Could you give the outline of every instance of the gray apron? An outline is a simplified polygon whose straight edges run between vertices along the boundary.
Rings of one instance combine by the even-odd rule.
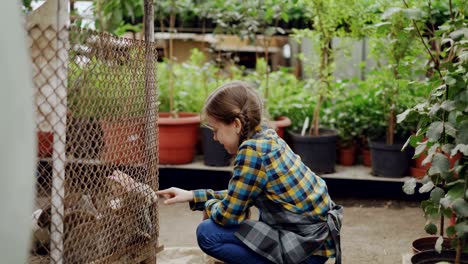
[[[303,262],[325,243],[330,234],[335,244],[336,258],[335,264],[341,264],[340,231],[342,223],[343,208],[339,205],[335,205],[332,201],[326,220],[315,219],[309,216],[297,214],[284,209],[281,205],[274,202],[262,195],[256,199],[254,205],[260,209],[260,221],[246,220],[240,224],[240,228],[235,235],[246,245],[254,251],[275,263],[280,264],[297,264]]]

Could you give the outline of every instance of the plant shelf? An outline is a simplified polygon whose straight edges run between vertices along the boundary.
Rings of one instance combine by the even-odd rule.
[[[380,177],[373,176],[371,173],[371,168],[361,165],[350,166],[346,166],[336,165],[335,167],[336,171],[333,173],[319,175],[325,179],[329,178],[332,179],[355,180],[372,181],[395,182],[404,182],[412,178],[411,176],[401,177],[403,178]],[[212,171],[221,171],[228,172],[232,171],[233,167],[231,166],[216,167],[212,166],[208,166],[203,163],[203,156],[196,156],[195,160],[192,163],[176,165],[166,164],[160,164],[157,166],[161,169],[169,168],[172,169],[201,170]]]

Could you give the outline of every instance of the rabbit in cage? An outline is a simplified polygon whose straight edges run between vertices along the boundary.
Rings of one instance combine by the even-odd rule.
[[[74,243],[79,243],[83,244],[83,238],[77,238],[75,234],[78,229],[80,234],[86,234],[88,242],[95,252],[99,247],[92,241],[96,240],[93,234],[97,234],[91,230],[96,223],[96,219],[100,218],[101,216],[93,204],[90,195],[74,194],[68,194],[64,200],[64,211],[63,224],[64,228],[63,232],[64,236],[64,256],[66,259],[68,255],[74,254],[72,252],[76,251]],[[34,255],[49,255],[51,239],[50,236],[52,220],[51,219],[52,205],[50,204],[44,208],[36,210],[33,214],[32,225],[32,241],[31,250]],[[86,256],[81,252],[78,257],[78,259],[85,261]],[[83,226],[88,226],[88,229],[84,230]]]
[[[127,174],[115,169],[112,175],[106,177],[113,182],[113,191],[117,194],[115,199],[111,200],[109,206],[115,210],[122,210],[127,212],[123,216],[126,222],[129,223],[128,228],[130,232],[127,243],[138,241],[142,239],[147,240],[151,239],[151,235],[153,230],[153,224],[151,218],[151,206],[157,202],[158,198],[154,190],[148,185],[135,180]]]
[[[50,222],[50,218],[46,212],[42,209],[38,209],[32,213],[32,234],[31,249],[32,253],[39,255],[46,255],[49,250],[50,236],[50,232],[49,228]]]

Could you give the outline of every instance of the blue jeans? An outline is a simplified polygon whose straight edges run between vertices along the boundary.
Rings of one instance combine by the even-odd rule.
[[[272,262],[252,250],[239,240],[234,234],[238,230],[239,226],[228,227],[224,227],[215,223],[210,219],[206,219],[197,227],[197,238],[199,246],[206,254],[211,256],[226,263],[233,264],[261,264],[272,263]],[[322,264],[326,262],[328,258],[321,256],[311,256],[300,264]]]

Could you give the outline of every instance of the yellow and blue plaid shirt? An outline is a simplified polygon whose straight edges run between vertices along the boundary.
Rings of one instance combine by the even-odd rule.
[[[326,220],[327,214],[330,209],[331,202],[326,184],[323,179],[317,176],[302,162],[300,157],[293,152],[284,140],[279,137],[274,130],[263,127],[258,127],[254,135],[239,146],[238,152],[235,160],[233,174],[227,189],[222,191],[204,190],[194,190],[194,200],[191,204],[191,210],[205,210],[208,216],[217,223],[224,226],[237,225],[246,219],[248,208],[252,206],[256,198],[261,194],[266,196],[266,198],[282,205],[284,209],[297,214],[306,215],[315,219]],[[335,252],[333,240],[329,238],[325,244],[313,254],[330,257],[334,257]]]

